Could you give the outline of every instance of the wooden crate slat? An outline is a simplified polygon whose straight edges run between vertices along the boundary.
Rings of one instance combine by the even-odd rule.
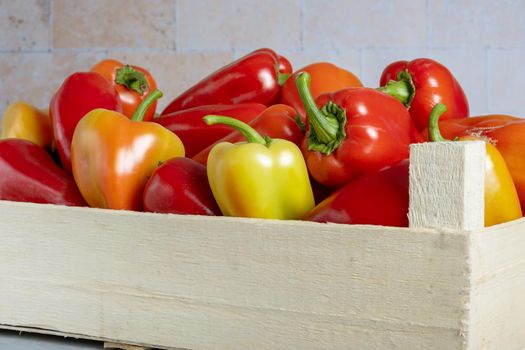
[[[0,246],[16,247],[0,266],[1,299],[6,301],[0,308],[0,323],[27,326],[51,327],[67,332],[119,339],[155,346],[174,346],[197,349],[215,348],[244,349],[250,344],[259,349],[299,346],[303,349],[314,349],[330,343],[337,348],[350,341],[358,346],[387,337],[405,344],[417,338],[423,344],[432,344],[436,331],[447,346],[459,341],[461,299],[457,297],[466,289],[465,269],[466,239],[464,235],[424,229],[409,229],[230,218],[203,218],[191,216],[164,215],[0,202],[2,236]],[[34,222],[43,222],[48,218],[54,219],[38,229]],[[25,305],[17,305],[17,300],[25,300]],[[18,229],[10,232],[13,222]]]

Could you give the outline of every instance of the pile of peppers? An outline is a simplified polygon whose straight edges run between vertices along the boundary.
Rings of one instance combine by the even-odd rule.
[[[504,115],[470,116],[467,98],[460,84],[446,66],[427,58],[392,62],[379,73],[379,86],[365,87],[353,72],[328,62],[314,62],[295,71],[287,57],[262,47],[211,73],[179,95],[167,89],[160,90],[152,74],[146,68],[112,59],[105,59],[82,71],[67,76],[43,108],[22,100],[13,103],[4,110],[0,143],[0,199],[4,200],[188,215],[229,216],[407,227],[409,144],[423,142],[460,142],[471,139],[486,141],[485,225],[489,226],[520,218],[525,207],[525,119]],[[158,101],[165,93],[170,99],[162,111],[157,110]]]

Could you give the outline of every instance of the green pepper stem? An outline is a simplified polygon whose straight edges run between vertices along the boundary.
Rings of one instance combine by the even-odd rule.
[[[148,91],[149,85],[144,73],[141,72],[128,65],[126,65],[116,70],[115,82],[120,85],[124,85],[127,89],[138,92],[141,96]]]
[[[335,150],[346,136],[345,128],[346,120],[346,111],[335,104],[334,102],[330,101],[320,110],[317,106],[309,89],[311,76],[306,72],[301,72],[296,76],[295,80],[299,95],[307,113],[309,126],[309,149],[319,151],[325,154],[330,154]]]
[[[416,91],[411,75],[406,70],[398,72],[398,80],[390,80],[383,86],[378,88],[377,90],[387,94],[395,98],[401,102],[406,108],[410,108],[412,102],[414,98]]]
[[[429,117],[428,136],[430,141],[435,142],[449,141],[442,136],[440,131],[439,124],[439,119],[441,115],[447,111],[447,106],[441,103],[437,103],[432,109]]]
[[[221,124],[227,125],[232,127],[238,131],[246,138],[249,143],[258,143],[267,146],[270,141],[270,139],[262,136],[253,128],[247,124],[237,119],[225,116],[213,115],[208,115],[203,117],[203,121],[208,125]]]
[[[156,89],[150,93],[141,103],[137,108],[134,113],[131,119],[133,121],[142,121],[144,117],[145,113],[154,102],[158,99],[163,96],[163,93],[158,89]]]
[[[279,86],[283,86],[290,77],[292,75],[288,73],[282,73],[278,72],[277,74],[277,78],[278,84]]]

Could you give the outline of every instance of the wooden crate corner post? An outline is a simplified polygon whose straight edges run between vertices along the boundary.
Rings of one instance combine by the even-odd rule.
[[[452,142],[435,142],[412,144],[410,151],[410,168],[409,221],[410,227],[416,228],[421,227],[443,229],[466,230],[476,230],[484,227],[484,188],[486,148],[483,141]]]

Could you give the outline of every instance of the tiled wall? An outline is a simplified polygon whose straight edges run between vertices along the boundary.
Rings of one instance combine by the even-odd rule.
[[[289,58],[296,68],[315,61],[327,60],[354,71],[367,85],[376,86],[383,67],[393,60],[428,56],[443,62],[455,73],[469,96],[472,114],[505,113],[525,116],[523,80],[525,82],[525,0],[509,0],[502,1],[478,0],[445,1],[431,0],[334,0],[330,1],[310,0],[0,0],[0,105],[2,109],[15,99],[23,99],[45,108],[50,97],[66,76],[76,70],[86,70],[101,58],[112,57],[151,69],[165,95],[161,108],[171,98],[216,68],[256,48],[271,47]]]

